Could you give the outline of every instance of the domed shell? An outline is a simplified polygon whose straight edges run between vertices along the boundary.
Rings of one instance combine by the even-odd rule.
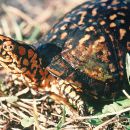
[[[90,0],[77,7],[63,17],[47,34],[40,42],[41,43],[37,50],[38,50],[39,55],[42,59],[43,67],[47,67],[47,68],[52,74],[56,76],[67,80],[75,84],[79,87],[86,86],[88,90],[94,90],[95,86],[100,86],[99,89],[103,90],[102,86],[107,83],[115,83],[123,80],[125,71],[125,58],[126,52],[129,52],[130,48],[130,7],[130,3],[128,3],[124,0],[96,0],[92,1]]]

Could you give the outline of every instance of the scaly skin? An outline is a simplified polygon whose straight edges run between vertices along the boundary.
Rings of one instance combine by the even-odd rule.
[[[18,78],[20,77],[25,85],[35,89],[38,91],[43,92],[45,92],[50,95],[49,96],[57,102],[66,105],[70,108],[73,113],[77,115],[77,113],[75,109],[70,106],[69,101],[74,105],[76,105],[80,114],[82,115],[86,114],[83,112],[85,112],[84,103],[80,97],[79,92],[76,91],[72,85],[65,81],[59,78],[53,76],[49,73],[47,69],[43,69],[40,63],[40,60],[36,51],[34,47],[31,46],[24,43],[20,43],[8,37],[1,35],[0,36],[0,52],[1,50],[0,57],[0,64],[9,72],[18,76]],[[77,103],[75,102],[78,101]]]

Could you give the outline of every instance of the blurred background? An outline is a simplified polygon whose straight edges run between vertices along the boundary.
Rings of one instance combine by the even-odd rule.
[[[80,4],[86,0],[0,0],[0,34],[3,34],[7,36],[10,36],[16,39],[21,40],[26,40],[29,42],[33,42],[38,39],[39,39],[41,35],[45,34],[56,22],[61,16],[62,18],[64,14],[69,11],[77,5]]]

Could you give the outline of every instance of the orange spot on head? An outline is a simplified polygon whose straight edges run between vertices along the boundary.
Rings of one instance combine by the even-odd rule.
[[[4,43],[7,45],[12,45],[12,42],[10,41],[5,41]]]
[[[34,51],[31,49],[29,49],[28,52],[28,58],[30,58],[34,55]]]
[[[19,50],[19,54],[22,56],[26,54],[26,51],[24,47],[21,46],[17,49]]]
[[[5,40],[9,40],[11,39],[5,36],[1,35],[0,36],[0,40],[3,40],[1,41]]]
[[[23,60],[23,64],[26,66],[30,65],[29,64],[29,62],[26,58]]]

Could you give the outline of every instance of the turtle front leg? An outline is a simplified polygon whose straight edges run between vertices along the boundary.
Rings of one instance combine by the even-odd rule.
[[[79,91],[77,91],[73,85],[68,83],[69,82],[63,81],[65,80],[60,80],[59,83],[59,89],[61,93],[66,99],[66,100],[72,104],[72,105],[77,107],[77,111],[79,112],[79,115],[84,116],[88,114],[89,113],[87,109],[87,104],[85,100],[83,98],[83,93]]]

